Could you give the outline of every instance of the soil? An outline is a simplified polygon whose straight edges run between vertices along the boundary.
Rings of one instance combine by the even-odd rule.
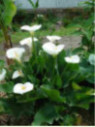
[[[30,117],[24,116],[20,118],[18,119],[20,120],[15,119],[13,116],[5,115],[1,115],[0,118],[0,125],[31,125],[32,123],[32,118]],[[94,120],[94,116],[90,113],[91,112],[83,109],[80,109],[77,119],[79,120],[77,121],[76,122],[76,126],[82,126],[80,125],[85,126],[89,126],[87,125],[91,126],[95,125]],[[53,125],[58,125],[56,123]]]

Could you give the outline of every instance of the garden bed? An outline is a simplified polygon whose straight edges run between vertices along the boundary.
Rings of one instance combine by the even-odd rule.
[[[94,125],[94,97],[95,93],[94,86],[95,81],[94,80],[95,76],[94,72],[95,62],[94,46],[94,42],[93,19],[93,13],[91,12],[93,9],[93,0],[89,1],[85,3],[88,8],[83,9],[79,11],[75,9],[59,10],[48,10],[48,13],[44,12],[38,12],[39,10],[29,12],[24,10],[17,11],[17,15],[15,4],[10,0],[6,0],[8,3],[5,2],[7,8],[12,15],[7,14],[5,10],[3,1],[0,2],[2,7],[1,12],[5,12],[4,22],[5,24],[2,23],[3,13],[1,13],[0,22],[0,26],[2,30],[0,33],[0,125],[40,125],[57,125],[61,126],[70,125]],[[10,46],[13,42],[13,47]],[[3,41],[5,36],[5,42]]]

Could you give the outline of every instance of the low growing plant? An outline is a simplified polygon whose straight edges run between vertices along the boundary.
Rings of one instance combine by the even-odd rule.
[[[43,44],[39,42],[39,41],[35,36],[35,31],[41,28],[41,25],[35,25],[31,27],[27,25],[21,27],[21,29],[30,33],[30,37],[20,41],[20,45],[27,45],[29,49],[29,57],[27,61],[25,55],[27,50],[23,47],[17,47],[7,50],[6,55],[8,59],[13,59],[13,63],[7,68],[4,67],[4,64],[1,60],[0,65],[0,92],[4,92],[7,96],[0,98],[0,113],[2,114],[6,113],[10,115],[10,114],[18,118],[22,116],[31,116],[31,125],[76,125],[78,121],[78,110],[83,109],[89,110],[90,105],[94,100],[94,92],[93,88],[88,86],[79,84],[83,81],[90,80],[91,76],[95,73],[87,69],[86,66],[90,66],[91,70],[95,66],[93,60],[92,56],[86,59],[83,56],[85,55],[80,53],[76,54],[75,51],[67,50],[65,49],[65,45],[58,42],[62,37],[56,36],[47,36],[48,42]]]

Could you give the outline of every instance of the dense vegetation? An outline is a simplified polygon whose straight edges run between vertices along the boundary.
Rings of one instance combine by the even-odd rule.
[[[95,76],[94,71],[95,63],[94,44],[93,37],[94,33],[93,28],[93,18],[94,20],[92,9],[93,11],[93,0],[84,3],[86,9],[90,16],[90,18],[87,17],[80,23],[82,16],[76,17],[78,18],[73,18],[73,23],[68,23],[71,21],[68,17],[68,21],[65,17],[64,24],[65,26],[61,29],[58,35],[57,34],[58,31],[54,29],[54,24],[59,20],[56,18],[52,19],[52,14],[46,16],[40,15],[31,15],[33,16],[30,23],[29,21],[31,14],[28,16],[27,12],[21,15],[19,15],[29,17],[22,21],[17,14],[18,20],[13,20],[13,25],[11,22],[15,13],[12,15],[8,24],[4,23],[4,28],[8,29],[9,26],[11,26],[13,30],[17,34],[14,39],[20,35],[22,35],[21,38],[17,39],[16,42],[19,41],[21,46],[19,47],[15,47],[7,49],[6,56],[9,62],[9,64],[6,68],[4,60],[0,60],[0,92],[4,92],[5,96],[0,97],[0,114],[7,114],[12,116],[17,120],[24,116],[32,118],[28,124],[29,125],[80,125],[81,123],[80,115],[79,111],[84,110],[89,111],[93,116],[93,107],[95,91],[94,90],[94,80]],[[60,44],[59,41],[65,30],[69,31],[71,27],[71,34],[78,35],[82,35],[81,45],[77,48],[73,49],[65,49],[65,44]],[[45,36],[49,41],[42,44],[40,39],[38,39],[40,35]],[[7,0],[8,2],[11,1],[10,5],[14,5],[11,0]],[[26,45],[28,49],[27,51],[24,45]],[[28,52],[28,58],[25,57]],[[30,25],[24,25],[28,23]],[[21,27],[20,30],[17,28]],[[37,29],[39,31],[36,33]]]

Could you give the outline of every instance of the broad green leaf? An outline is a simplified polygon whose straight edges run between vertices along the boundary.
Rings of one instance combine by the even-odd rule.
[[[35,115],[34,120],[32,124],[33,126],[37,125],[35,126],[39,125],[42,125],[53,124],[53,122],[56,118],[57,120],[58,115],[56,111],[54,106],[51,104],[46,104],[43,106],[42,104],[42,108],[39,109]]]
[[[0,9],[1,15],[0,13],[1,17],[1,21],[2,19],[5,26],[9,26],[11,24],[12,20],[16,13],[16,7],[14,3],[13,4],[13,0],[4,0],[6,1],[3,0],[1,7],[2,7],[2,11],[0,7]]]
[[[61,96],[59,91],[55,89],[47,88],[44,86],[41,87],[41,88],[46,96],[46,97],[55,102],[59,102],[64,103],[65,102],[65,98]]]
[[[90,104],[94,102],[94,97],[92,95],[94,91],[93,88],[90,88],[86,86],[87,87],[81,86],[81,90],[77,84],[77,86],[76,88],[76,84],[73,83],[72,85],[73,87],[72,88],[74,89],[70,89],[66,91],[65,95],[64,95],[66,99],[66,102],[70,107],[74,107],[72,106],[77,107],[78,107],[86,109],[89,109]],[[70,94],[67,94],[68,93]]]

